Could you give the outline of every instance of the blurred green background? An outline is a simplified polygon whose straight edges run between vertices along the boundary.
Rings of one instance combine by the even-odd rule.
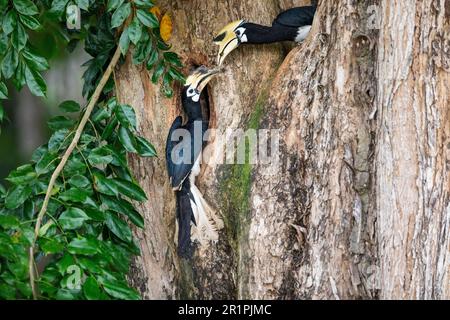
[[[51,117],[59,115],[58,106],[62,101],[73,100],[83,105],[85,102],[82,96],[82,76],[84,69],[81,65],[90,58],[84,51],[81,43],[70,53],[67,49],[67,35],[58,33],[58,28],[53,28],[49,26],[46,31],[33,35],[32,42],[39,53],[49,59],[51,69],[44,74],[47,84],[47,97],[43,99],[33,96],[26,86],[18,93],[12,85],[8,85],[10,96],[9,101],[3,101],[7,120],[1,125],[0,142],[0,184],[7,185],[5,179],[11,170],[28,162],[35,149],[48,141],[49,133],[47,122]]]

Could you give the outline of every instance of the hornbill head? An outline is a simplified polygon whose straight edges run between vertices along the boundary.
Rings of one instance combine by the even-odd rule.
[[[209,69],[204,66],[202,66],[193,71],[186,80],[185,84],[184,89],[186,96],[192,100],[192,101],[197,102],[200,100],[200,96],[203,90],[214,76],[221,72],[219,69]]]
[[[244,20],[240,20],[231,23],[224,27],[213,40],[216,44],[220,46],[219,50],[218,59],[218,64],[222,65],[226,57],[242,43],[247,41],[247,37],[245,33],[246,29],[243,25],[247,22]]]

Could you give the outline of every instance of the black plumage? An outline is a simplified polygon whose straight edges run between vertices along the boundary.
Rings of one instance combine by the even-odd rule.
[[[201,112],[201,107],[199,102],[197,106],[193,105],[197,103],[183,103],[186,116],[187,116],[187,122],[183,125],[182,117],[176,118],[169,132],[169,133],[166,145],[166,153],[167,167],[171,183],[171,187],[175,190],[179,190],[182,186],[183,182],[187,179],[197,159],[200,157],[203,146],[203,137],[209,127],[209,123],[208,119],[203,119]],[[172,141],[171,139],[173,135],[178,129],[180,133],[189,133],[188,137],[192,138],[187,142],[183,140],[187,137],[180,137],[180,141]],[[182,148],[183,143],[190,143],[190,154],[184,154],[186,148]],[[198,138],[195,128],[195,123],[202,128],[201,132],[202,136]],[[200,111],[200,114],[194,114],[197,107]],[[176,153],[172,154],[175,149]]]
[[[201,107],[199,102],[196,107],[196,103],[185,101],[183,105],[188,119],[183,126],[182,117],[176,118],[169,132],[166,146],[166,154],[167,168],[172,187],[175,192],[177,205],[176,210],[176,214],[179,228],[178,239],[178,253],[180,257],[188,258],[192,255],[191,236],[191,222],[196,223],[191,202],[195,202],[193,195],[191,194],[190,175],[195,163],[201,155],[203,145],[194,141],[203,141],[203,136],[208,128],[208,120],[201,117]],[[183,137],[177,142],[172,141],[173,133],[177,130],[184,130],[184,132],[189,132],[189,136]],[[195,122],[202,125],[201,137],[196,136],[195,127]],[[180,148],[180,144],[185,143],[184,139],[191,138],[188,142],[191,148]],[[200,115],[197,114],[195,110],[200,110]],[[186,154],[186,150],[190,150],[190,154]]]
[[[290,9],[279,14],[277,18],[273,21],[272,26],[265,26],[252,23],[243,23],[242,27],[246,29],[245,34],[247,38],[247,41],[242,41],[243,44],[247,43],[250,44],[257,44],[272,43],[284,41],[296,41],[299,34],[299,30],[300,28],[312,25],[316,9],[313,5],[308,7],[302,7]]]
[[[306,6],[304,7],[293,8],[279,14],[277,18],[274,20],[273,25],[279,25],[283,26],[288,27],[298,28],[303,26],[312,25],[314,17],[317,7],[315,6]]]
[[[181,95],[181,100],[186,118],[184,123],[182,117],[177,117],[170,128],[166,144],[166,161],[169,178],[176,197],[176,216],[178,223],[178,254],[185,259],[191,257],[193,252],[191,240],[192,228],[192,222],[197,229],[196,238],[204,244],[207,239],[215,240],[219,236],[207,217],[212,215],[212,211],[195,185],[195,179],[200,170],[200,159],[205,142],[204,136],[209,128],[209,119],[203,115],[200,100],[200,95],[202,90],[217,71],[211,71],[205,68],[199,68],[189,77]]]
[[[235,21],[224,27],[214,39],[214,42],[220,46],[218,60],[221,65],[226,57],[241,44],[266,44],[285,41],[290,41],[301,42],[306,38],[312,26],[317,7],[315,6],[305,6],[289,9],[279,14],[274,20],[271,26],[266,26],[253,23],[243,20]]]

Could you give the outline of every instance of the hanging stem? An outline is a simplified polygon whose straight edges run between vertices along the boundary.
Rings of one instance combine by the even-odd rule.
[[[52,175],[48,187],[42,207],[38,215],[36,222],[33,241],[29,249],[29,273],[30,283],[34,299],[38,299],[38,294],[35,279],[35,273],[34,248],[38,238],[42,222],[47,210],[54,186],[57,180],[67,163],[69,158],[77,146],[86,125],[94,108],[98,101],[102,92],[110,77],[120,58],[121,54],[120,47],[117,48],[107,68],[93,94],[77,129],[70,145],[64,154],[58,166]]]

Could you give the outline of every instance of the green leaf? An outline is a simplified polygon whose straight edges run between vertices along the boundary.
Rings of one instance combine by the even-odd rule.
[[[9,262],[7,265],[9,270],[14,276],[20,280],[25,280],[27,277],[27,261],[28,259],[26,255],[21,255],[16,259],[12,261],[14,262]],[[19,282],[16,282],[17,285],[19,285]]]
[[[4,84],[6,83],[0,82],[0,99],[8,99],[8,90],[6,85]]]
[[[82,290],[83,288],[83,293],[87,300],[100,300],[102,297],[102,293],[100,288],[97,282],[94,277],[90,276],[91,277],[88,277],[83,285]]]
[[[37,163],[41,158],[48,150],[49,149],[45,146],[41,146],[34,151],[32,155],[31,160],[33,163]]]
[[[169,70],[169,74],[172,78],[173,79],[178,81],[182,83],[185,83],[185,76],[179,71],[173,68],[170,68]]]
[[[86,214],[88,215],[90,219],[95,221],[104,222],[105,220],[105,216],[104,212],[93,208],[86,207],[85,210]]]
[[[116,116],[113,116],[109,123],[108,124],[105,128],[103,132],[101,137],[103,140],[107,140],[111,136],[118,124],[118,121]]]
[[[77,296],[76,291],[72,290],[64,289],[59,289],[56,294],[55,299],[55,300],[64,301],[70,301],[77,300]]]
[[[103,194],[112,196],[116,196],[119,194],[117,186],[113,180],[107,178],[102,174],[98,172],[94,173],[94,183],[95,189],[99,192]]]
[[[28,38],[28,36],[24,28],[21,23],[18,23],[13,33],[11,38],[12,44],[15,49],[20,52],[25,46],[27,42]]]
[[[104,146],[92,150],[89,154],[88,159],[91,165],[95,166],[98,165],[106,165],[112,162],[113,160],[112,152],[110,148],[106,146]]]
[[[132,232],[128,225],[123,221],[114,213],[112,213],[108,212],[107,214],[106,212],[106,224],[109,230],[120,239],[126,242],[132,242]]]
[[[147,197],[145,193],[140,187],[140,186],[132,182],[120,179],[113,179],[115,185],[119,193],[132,199],[141,202],[147,200]]]
[[[139,41],[142,35],[142,25],[136,17],[135,17],[130,25],[128,29],[128,34],[130,41],[136,45]]]
[[[78,143],[84,147],[82,148],[87,148],[87,146],[91,144],[93,142],[97,141],[97,138],[93,136],[86,133],[83,133],[80,139],[80,143]]]
[[[25,73],[25,67],[26,67],[25,63],[21,60],[19,60],[19,63],[17,68],[15,72],[12,80],[14,85],[16,88],[16,89],[20,91],[24,86],[26,84]]]
[[[89,9],[89,0],[75,0],[75,1],[79,8],[85,11],[88,11]]]
[[[30,16],[35,15],[39,13],[38,9],[34,3],[30,0],[14,0],[13,2],[14,6],[18,12],[24,15]]]
[[[48,126],[53,132],[64,129],[70,129],[75,125],[75,121],[66,117],[62,116],[58,116],[53,118],[48,121]]]
[[[2,72],[4,76],[6,79],[10,79],[13,75],[18,65],[19,60],[18,58],[18,54],[16,50],[12,48],[10,48],[7,53],[3,59],[2,64]]]
[[[145,139],[141,137],[136,137],[138,154],[142,156],[143,157],[153,157],[157,156],[157,153],[155,147],[149,142]]]
[[[142,64],[148,57],[150,54],[152,50],[152,42],[153,41],[149,40],[149,37],[147,33],[143,33],[141,38],[136,47],[134,51],[133,58],[133,64],[138,65]]]
[[[150,53],[149,57],[147,61],[147,66],[146,64],[147,70],[151,70],[158,60],[159,59],[159,55],[158,50],[154,50]]]
[[[13,32],[17,24],[17,16],[14,10],[10,10],[6,15],[3,20],[2,28],[5,35],[9,35],[12,31]]]
[[[170,49],[171,47],[170,45],[166,43],[161,39],[159,38],[157,43],[157,47],[161,50],[166,51]]]
[[[0,50],[1,56],[5,51],[6,53],[9,44],[9,40],[8,36],[4,33],[0,33]],[[0,21],[0,28],[2,24]]]
[[[136,140],[134,136],[129,130],[124,127],[121,126],[119,130],[119,140],[128,152],[133,153],[137,153],[137,144]]]
[[[66,142],[67,144],[67,137],[69,133],[69,131],[65,129],[64,129],[54,133],[50,138],[48,143],[48,147],[49,151],[58,151],[62,146],[63,142]]]
[[[86,191],[81,189],[76,188],[72,188],[64,192],[59,195],[59,199],[60,199],[65,202],[84,203],[85,203],[89,195]]]
[[[103,107],[104,108],[100,108],[92,117],[92,121],[97,123],[110,118],[111,117],[111,113],[108,109]]]
[[[141,10],[143,9],[138,9],[137,12],[137,17],[141,22],[144,25],[150,28],[155,28],[159,27],[159,22],[158,20],[153,13],[147,11]]]
[[[134,224],[140,228],[144,229],[144,220],[142,216],[136,211],[132,204],[125,200],[112,197],[101,196],[102,203],[106,205],[110,211],[113,211],[120,214],[126,215],[130,220]]]
[[[107,6],[107,12],[111,12],[111,11],[116,9],[120,6],[121,6],[124,1],[125,0],[109,0]]]
[[[60,260],[55,263],[56,267],[57,267],[58,271],[61,275],[64,275],[69,267],[75,265],[75,261],[73,257],[70,255],[66,253]]]
[[[130,40],[128,32],[128,26],[122,33],[119,40],[119,46],[121,51],[124,56],[127,54],[129,48],[130,42]]]
[[[19,185],[9,190],[9,191],[5,199],[5,207],[8,209],[16,209],[22,205],[31,195],[32,193],[32,189],[30,186],[26,185]]]
[[[104,260],[100,258],[96,257],[88,257],[90,258],[82,257],[77,257],[77,260],[82,268],[89,271],[90,273],[95,274],[103,274],[103,272]]]
[[[77,157],[72,157],[66,165],[63,172],[65,175],[70,176],[77,174],[83,174],[86,172],[87,168],[85,162],[81,159]]]
[[[68,246],[68,249],[69,253],[73,254],[88,255],[93,255],[99,252],[100,249],[96,240],[92,239],[82,238],[78,239],[75,239],[70,242]]]
[[[120,149],[122,150],[118,151],[113,149],[111,149],[114,160],[113,160],[112,164],[117,167],[121,167],[124,169],[128,169],[128,165],[127,156],[126,150]]]
[[[29,183],[34,180],[37,176],[35,172],[34,171],[33,166],[29,165],[25,165],[18,168],[10,173],[6,180],[16,185],[24,185]]]
[[[163,74],[165,70],[165,66],[163,62],[161,61],[155,69],[155,70],[152,76],[152,81],[155,85],[159,80],[160,78]]]
[[[121,26],[131,13],[131,3],[127,2],[128,3],[123,4],[116,10],[112,16],[111,25],[112,28],[116,28]]]
[[[16,298],[16,288],[15,288],[12,286],[5,283],[0,283],[0,298],[3,300],[15,300]]]
[[[125,282],[121,281],[105,279],[103,279],[102,284],[106,292],[113,297],[117,299],[124,300],[140,300],[140,296],[139,295],[135,290],[128,287],[128,286]]]
[[[39,20],[34,17],[30,16],[20,15],[19,17],[21,22],[29,29],[33,30],[37,30],[41,28],[41,24],[40,24]]]
[[[66,6],[69,0],[53,0],[52,3],[51,9],[49,10],[49,14],[57,17],[60,18],[63,14],[65,12]]]
[[[34,53],[27,49],[25,49],[22,53],[22,54],[26,61],[29,66],[38,71],[44,71],[49,69],[49,65],[47,60],[45,58],[38,55]]]
[[[136,130],[137,126],[137,124],[136,115],[134,110],[131,106],[127,105],[117,105],[116,110],[115,108],[115,113],[119,121],[122,126],[128,129]]]
[[[133,0],[134,4],[139,7],[148,9],[153,7],[154,5],[152,1],[150,0]]]
[[[47,88],[45,82],[40,74],[36,71],[32,69],[28,66],[26,66],[25,70],[25,74],[26,82],[31,92],[35,95],[39,97],[45,97]]]
[[[55,224],[56,223],[52,220],[50,220],[44,225],[40,228],[39,233],[39,237],[44,237]]]
[[[172,52],[165,52],[164,55],[164,59],[170,63],[171,64],[175,66],[180,68],[183,67],[183,66],[178,55],[176,53]]]
[[[90,219],[88,215],[82,210],[77,208],[69,208],[68,210],[62,213],[58,220],[60,224],[64,230],[75,230],[81,227],[82,227],[84,222]]]
[[[81,175],[76,175],[71,178],[70,178],[68,182],[71,186],[81,189],[87,189],[91,187],[91,183],[89,179]]]
[[[0,215],[0,226],[4,229],[14,229],[20,226],[20,222],[19,221],[16,217],[8,215]]]
[[[79,112],[81,108],[79,104],[77,102],[70,100],[69,101],[65,101],[59,105],[59,109],[60,109],[63,111],[68,113],[72,113]]]
[[[40,247],[45,254],[55,254],[63,252],[64,248],[64,244],[55,239],[42,239],[40,242]]]
[[[27,200],[24,204],[22,212],[22,217],[23,217],[28,220],[30,220],[34,217],[36,210],[36,203],[32,201],[32,198],[31,200]]]
[[[0,101],[0,123],[3,121],[4,117],[4,109],[2,104]],[[0,128],[0,134],[1,132],[1,126]]]
[[[48,173],[56,168],[56,160],[59,156],[55,153],[51,152],[46,152],[37,163],[35,167],[35,169],[38,176],[43,175]]]

